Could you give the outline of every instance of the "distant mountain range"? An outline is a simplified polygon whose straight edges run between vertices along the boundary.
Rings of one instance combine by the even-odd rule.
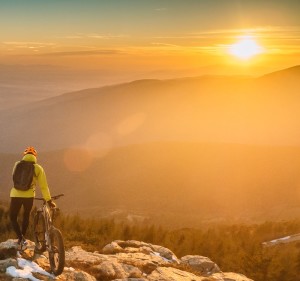
[[[281,145],[300,145],[300,133],[298,127],[300,115],[299,108],[300,99],[299,92],[299,66],[257,78],[214,76],[207,76],[169,80],[143,80],[117,85],[74,92],[47,99],[21,107],[0,111],[0,128],[2,133],[0,139],[0,152],[18,152],[27,144],[35,145],[43,151],[62,149],[74,146],[84,146],[93,150],[103,149],[103,145],[115,147],[130,144],[157,141],[181,141],[220,142]]]
[[[40,152],[39,159],[45,168],[53,193],[63,192],[67,194],[63,204],[68,211],[107,215],[119,210],[144,215],[151,214],[170,215],[211,220],[218,218],[276,218],[297,217],[299,196],[300,133],[299,129],[300,113],[300,98],[299,91],[300,65],[292,68],[255,78],[243,77],[209,76],[164,80],[142,80],[116,85],[73,92],[0,112],[0,148],[2,159],[0,166],[1,197],[6,198],[11,184],[11,167],[26,145],[35,145]]]
[[[0,110],[14,108],[14,107],[27,105],[30,103],[38,101],[65,93],[81,89],[104,85],[120,80],[120,78],[111,77],[113,73],[102,71],[98,71],[76,70],[60,66],[44,65],[6,65],[0,64]]]
[[[13,108],[17,106],[21,106],[65,93],[87,88],[99,87],[105,85],[111,85],[128,81],[153,78],[167,79],[176,77],[210,75],[234,75],[238,73],[240,75],[249,75],[249,73],[256,73],[256,76],[269,72],[268,67],[263,69],[259,67],[250,66],[244,67],[230,64],[222,65],[210,65],[196,68],[178,69],[169,69],[155,70],[153,69],[125,71],[124,69],[109,69],[105,66],[99,66],[99,69],[88,69],[64,67],[59,65],[43,65],[35,64],[31,65],[21,64],[10,65],[6,64],[0,64],[0,110]]]

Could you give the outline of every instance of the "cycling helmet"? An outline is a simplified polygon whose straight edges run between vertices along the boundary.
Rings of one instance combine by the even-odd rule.
[[[29,154],[34,154],[32,155],[37,156],[37,152],[34,147],[30,147],[32,146],[28,147],[27,147],[23,153],[24,155]]]

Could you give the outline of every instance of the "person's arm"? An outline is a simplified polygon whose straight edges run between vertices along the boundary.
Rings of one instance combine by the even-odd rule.
[[[38,164],[38,169],[37,178],[38,184],[41,190],[42,194],[44,198],[47,202],[52,199],[51,198],[51,197],[49,189],[45,172],[43,168],[39,165]]]

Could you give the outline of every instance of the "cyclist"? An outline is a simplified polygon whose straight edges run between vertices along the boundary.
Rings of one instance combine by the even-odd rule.
[[[28,190],[22,190],[18,189],[14,186],[11,190],[10,195],[11,199],[10,206],[10,217],[13,228],[16,234],[18,239],[18,243],[21,247],[27,244],[25,237],[26,232],[29,224],[29,218],[31,210],[33,205],[33,201],[35,196],[35,189],[36,185],[39,185],[43,196],[51,208],[57,207],[56,205],[51,199],[51,197],[47,182],[46,175],[43,168],[37,162],[37,152],[34,147],[27,147],[23,153],[23,161],[33,162],[34,170],[32,181],[30,185]],[[21,229],[18,220],[18,215],[22,206],[24,210],[23,215],[22,227]],[[15,163],[13,170],[13,176],[17,165],[20,161]]]

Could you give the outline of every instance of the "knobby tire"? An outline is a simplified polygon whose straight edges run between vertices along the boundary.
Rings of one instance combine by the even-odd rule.
[[[54,227],[50,230],[50,239],[49,258],[51,270],[55,276],[60,275],[63,271],[65,263],[65,252],[63,238],[61,233],[59,229],[58,229]]]

